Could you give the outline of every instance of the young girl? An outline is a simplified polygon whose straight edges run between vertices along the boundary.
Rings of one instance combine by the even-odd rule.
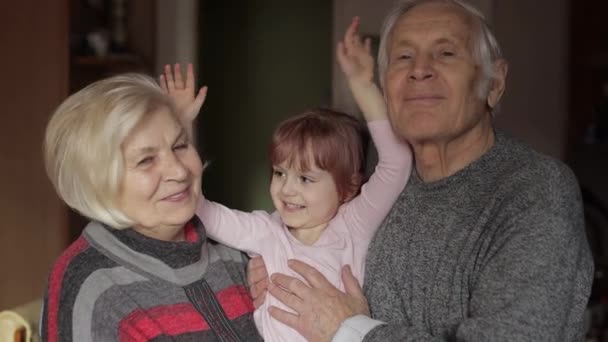
[[[263,256],[269,274],[277,272],[298,276],[287,266],[287,260],[294,258],[301,260],[316,268],[339,289],[345,290],[339,273],[344,265],[350,265],[355,277],[363,283],[364,264],[368,243],[406,184],[411,170],[411,153],[407,145],[395,136],[386,117],[386,106],[379,90],[373,82],[373,59],[370,54],[370,40],[363,45],[357,31],[359,18],[355,18],[346,32],[344,42],[339,43],[337,55],[340,66],[348,79],[351,90],[365,117],[379,156],[378,165],[367,183],[361,186],[364,160],[360,125],[357,120],[348,115],[324,109],[309,111],[293,117],[280,124],[274,133],[270,149],[272,168],[270,193],[276,212],[255,211],[250,213],[233,210],[204,198],[199,202],[197,214],[205,225],[208,236],[222,243],[249,253]],[[295,330],[270,317],[268,311],[270,305],[289,310],[272,296],[267,295],[265,303],[255,311],[254,316],[257,326],[265,341],[305,341]],[[174,87],[170,67],[161,78],[171,94]]]

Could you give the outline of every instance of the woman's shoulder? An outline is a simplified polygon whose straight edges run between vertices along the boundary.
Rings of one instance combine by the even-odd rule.
[[[102,268],[106,268],[116,266],[115,262],[108,258],[91,245],[85,237],[82,235],[63,251],[55,261],[49,274],[49,287],[55,286],[64,288],[63,283],[69,282],[69,288],[76,289],[80,287],[92,273]]]

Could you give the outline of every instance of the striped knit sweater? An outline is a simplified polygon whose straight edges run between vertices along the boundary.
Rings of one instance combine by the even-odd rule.
[[[131,229],[119,230],[108,228],[97,222],[90,223],[79,238],[59,257],[51,272],[42,314],[41,335],[44,341],[261,341],[252,319],[253,306],[246,289],[245,260],[240,252],[207,242],[202,224],[195,216],[193,223],[186,225],[186,242],[167,242],[146,237]],[[218,310],[222,310],[224,315],[218,314]]]

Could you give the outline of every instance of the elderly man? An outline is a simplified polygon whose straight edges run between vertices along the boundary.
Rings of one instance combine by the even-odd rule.
[[[318,272],[302,262],[292,260],[289,265],[302,275],[306,282],[280,274],[273,274],[268,288],[270,293],[291,307],[297,314],[271,307],[271,314],[277,319],[293,327],[311,341],[443,341],[448,340],[481,341],[571,341],[583,338],[583,315],[592,283],[593,264],[585,233],[579,189],[571,171],[560,162],[540,154],[494,129],[492,115],[504,91],[507,68],[495,39],[479,11],[457,0],[414,0],[401,2],[387,18],[381,39],[379,58],[379,68],[389,114],[394,130],[412,144],[416,171],[369,247],[364,288],[366,299],[347,268],[343,272],[346,294],[335,289]],[[250,267],[255,277],[257,266],[253,263]]]

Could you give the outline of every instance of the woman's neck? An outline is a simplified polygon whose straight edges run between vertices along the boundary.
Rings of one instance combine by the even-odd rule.
[[[143,235],[151,238],[163,241],[169,241],[174,242],[185,241],[185,225],[158,226],[156,227],[145,227],[140,225],[136,225],[132,227],[134,230]]]

